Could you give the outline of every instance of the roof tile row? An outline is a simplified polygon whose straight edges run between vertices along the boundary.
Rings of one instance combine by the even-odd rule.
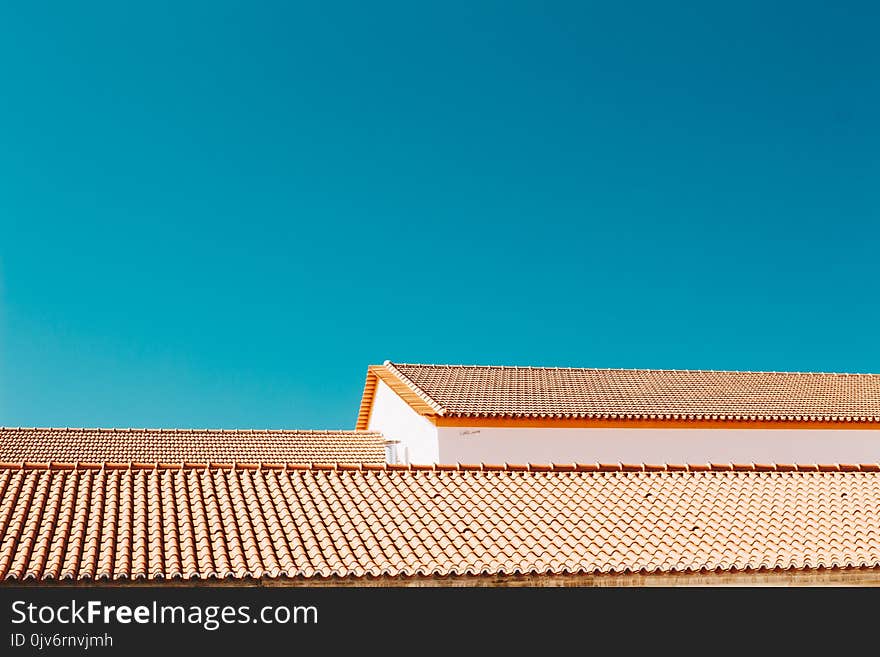
[[[381,463],[385,461],[384,439],[380,433],[345,431],[237,430],[142,429],[0,428],[0,461],[13,462],[29,461],[90,462],[114,461],[167,462],[195,461],[200,462],[271,461],[303,463],[318,462]]]
[[[39,580],[285,577],[340,577],[535,573],[550,574],[880,567],[880,473],[877,468],[738,470],[732,468],[672,469],[484,468],[475,469],[264,467],[243,468],[118,468],[0,467],[0,577],[8,581],[33,578]]]

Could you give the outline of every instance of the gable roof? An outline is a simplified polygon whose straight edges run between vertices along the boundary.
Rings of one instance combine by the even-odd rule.
[[[310,578],[382,576],[423,576],[774,571],[843,568],[880,568],[880,466],[623,466],[619,465],[493,466],[314,466],[258,464],[230,467],[199,465],[0,465],[0,578],[6,581],[199,578]]]
[[[0,461],[9,462],[129,462],[217,462],[221,463],[269,461],[303,463],[318,462],[385,463],[384,438],[375,432],[335,431],[171,429],[26,428],[0,427]]]
[[[691,421],[805,422],[880,423],[880,374],[861,374],[562,368],[403,364],[386,361],[382,366],[370,366],[357,427],[367,428],[372,401],[371,381],[385,381],[421,414],[433,418],[476,418]]]

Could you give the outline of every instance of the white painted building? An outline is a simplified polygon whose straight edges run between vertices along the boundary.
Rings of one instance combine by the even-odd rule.
[[[390,444],[388,461],[406,463],[716,463],[819,464],[880,462],[880,375],[860,374],[686,371],[682,370],[617,370],[393,364],[389,362],[369,368],[357,429],[382,432]]]

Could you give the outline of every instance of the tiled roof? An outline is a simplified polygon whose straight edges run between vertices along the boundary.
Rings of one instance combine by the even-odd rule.
[[[181,462],[186,461],[231,463],[235,461],[251,462],[266,461],[307,463],[312,462],[385,463],[384,441],[381,434],[373,432],[265,430],[137,429],[29,428],[0,428],[0,461],[9,462],[33,461],[86,462]]]
[[[371,366],[371,373],[385,380],[422,413],[448,417],[553,418],[674,420],[722,420],[880,422],[880,374],[864,374],[559,368],[400,364],[387,361],[383,366]],[[363,426],[369,403],[363,405],[359,426]]]
[[[481,466],[277,466],[268,464],[232,467],[121,465],[85,466],[0,464],[0,578],[7,580],[206,578],[369,576],[646,573],[851,568],[880,567],[880,466]]]

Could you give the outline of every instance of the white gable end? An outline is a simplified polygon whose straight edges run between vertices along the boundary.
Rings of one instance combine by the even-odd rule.
[[[439,461],[438,429],[427,419],[419,414],[412,408],[386,384],[380,380],[377,384],[368,426],[369,431],[380,431],[388,441],[393,441],[398,443],[389,447],[389,461],[401,463],[435,463]]]

